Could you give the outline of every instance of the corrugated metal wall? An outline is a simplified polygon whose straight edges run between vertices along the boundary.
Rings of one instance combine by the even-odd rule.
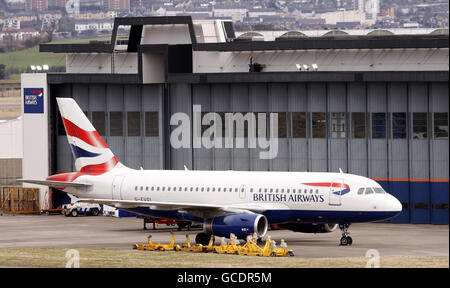
[[[376,180],[403,203],[404,211],[392,221],[404,223],[448,223],[449,166],[448,139],[435,139],[433,134],[434,112],[448,112],[448,83],[419,83],[352,82],[346,83],[332,82],[326,83],[237,83],[193,84],[181,83],[161,85],[64,84],[54,86],[54,97],[74,97],[91,119],[94,111],[106,111],[106,141],[121,162],[133,168],[158,169],[163,168],[182,169],[185,164],[189,169],[202,170],[318,171],[343,171],[370,177]],[[245,148],[183,148],[177,149],[168,146],[171,133],[180,123],[168,123],[173,113],[182,112],[192,121],[193,107],[200,104],[203,112],[284,112],[286,116],[286,137],[279,139],[277,157],[269,160],[259,159],[260,148],[249,149],[245,138]],[[64,135],[56,138],[56,171],[70,171],[74,169],[70,150]],[[423,139],[413,139],[412,113],[427,112],[427,137]],[[145,137],[145,111],[157,111],[159,119],[159,134],[155,137]],[[326,113],[327,131],[323,138],[313,137],[312,114],[317,112]],[[140,137],[127,136],[127,112],[141,111]],[[306,137],[293,137],[292,112],[306,112]],[[110,136],[109,113],[123,111],[124,136]],[[365,113],[365,132],[361,138],[354,137],[352,113]],[[332,132],[332,121],[336,114],[343,115],[345,135]],[[191,123],[191,138],[195,124]],[[163,111],[168,111],[169,115],[164,115]]]

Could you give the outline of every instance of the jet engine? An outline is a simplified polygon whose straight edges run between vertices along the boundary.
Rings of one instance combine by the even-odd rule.
[[[282,224],[277,225],[282,228],[290,230],[295,232],[310,233],[327,233],[335,231],[338,226],[338,224],[334,223],[286,223]]]
[[[247,235],[252,235],[255,231],[259,237],[263,237],[266,233],[268,229],[268,223],[267,219],[264,215],[258,214],[232,214],[230,215],[220,216],[204,220],[204,232],[207,234],[212,234],[216,236],[229,238],[231,233],[235,234],[236,237],[240,239],[245,239]]]

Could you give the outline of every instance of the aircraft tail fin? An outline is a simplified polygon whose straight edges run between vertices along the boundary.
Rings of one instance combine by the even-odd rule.
[[[68,141],[71,148],[75,163],[76,170],[80,172],[84,172],[96,174],[100,174],[112,170],[119,162],[97,131],[86,116],[74,99],[70,98],[56,98],[57,102],[65,129]]]

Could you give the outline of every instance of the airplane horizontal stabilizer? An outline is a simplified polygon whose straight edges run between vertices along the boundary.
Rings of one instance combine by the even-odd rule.
[[[78,188],[91,186],[91,184],[79,183],[72,182],[58,181],[38,180],[37,180],[18,179],[17,182],[34,184],[41,185],[58,188],[65,187],[74,187]]]

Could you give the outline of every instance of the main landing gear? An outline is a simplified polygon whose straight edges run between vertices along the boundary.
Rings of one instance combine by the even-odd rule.
[[[196,244],[202,244],[203,246],[207,246],[210,240],[211,236],[212,235],[202,232],[197,234],[195,240]],[[214,240],[213,241],[214,243]]]
[[[347,246],[352,245],[353,240],[352,239],[349,235],[348,229],[350,225],[351,224],[344,223],[346,224],[339,224],[339,227],[342,231],[342,237],[340,240],[340,245],[343,246]]]

